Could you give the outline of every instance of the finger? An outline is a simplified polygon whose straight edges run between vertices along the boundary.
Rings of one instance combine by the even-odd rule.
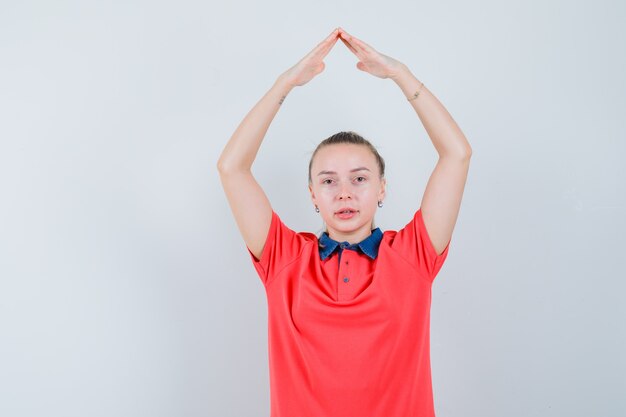
[[[345,39],[342,37],[341,39],[346,46],[360,59],[358,60],[362,60],[366,58],[365,53],[365,51],[353,42],[348,41],[350,40]]]
[[[351,50],[354,50],[354,46],[351,44],[350,39],[350,35],[342,29],[341,29],[339,33],[340,38],[344,43],[345,45],[350,47]]]
[[[367,45],[362,41],[357,38],[350,36],[349,40],[352,45],[353,45],[355,49],[361,52],[369,52],[369,49]]]
[[[330,36],[323,41],[311,52],[311,56],[322,57],[326,56],[327,54],[337,41],[338,37],[338,31],[336,30],[332,32]]]
[[[334,29],[329,36],[322,41],[314,48],[313,52],[318,52],[318,51],[327,47],[332,44],[334,40],[335,42],[337,37],[338,31],[338,29]]]
[[[362,52],[370,52],[374,49],[368,45],[364,42],[357,38],[351,35],[344,31],[341,32],[344,34],[347,40],[357,51]]]
[[[355,42],[354,40],[355,38],[345,32],[341,33],[342,40],[346,41],[343,43],[346,43],[350,45],[351,49],[355,54],[358,53],[362,52],[362,47]]]
[[[324,59],[336,42],[336,37],[330,44],[326,44],[320,49],[313,50],[308,56],[309,57],[316,60],[320,60]]]
[[[330,49],[331,49],[339,38],[339,32],[337,29],[330,35],[329,39],[326,40],[324,48],[326,54]]]
[[[342,37],[341,36],[341,41],[346,45],[351,52],[358,55],[358,54],[354,47],[347,41]]]
[[[363,41],[357,38],[353,38],[353,41],[355,45],[365,52],[373,52],[374,50],[374,48],[367,44]]]

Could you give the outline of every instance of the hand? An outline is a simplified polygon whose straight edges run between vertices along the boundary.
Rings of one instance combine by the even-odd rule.
[[[280,76],[291,86],[302,86],[324,70],[325,66],[323,60],[328,53],[337,41],[339,34],[338,29],[335,29],[332,33],[296,64]]]
[[[375,49],[364,42],[349,34],[340,28],[340,38],[345,45],[360,59],[356,66],[360,70],[366,72],[383,79],[388,78],[395,79],[401,72],[405,66],[400,62],[375,50]]]

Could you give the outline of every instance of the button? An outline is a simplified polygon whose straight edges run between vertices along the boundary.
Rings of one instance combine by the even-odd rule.
[[[341,243],[340,246],[342,249],[347,247],[349,245],[345,243]]]
[[[347,283],[349,280],[349,278],[348,277],[344,277],[343,280],[343,281]]]

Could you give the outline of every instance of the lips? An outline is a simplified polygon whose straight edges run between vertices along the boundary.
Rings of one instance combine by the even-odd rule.
[[[350,207],[345,207],[335,212],[335,214],[337,214],[342,213],[347,211],[350,212],[355,212],[359,211],[355,209]]]

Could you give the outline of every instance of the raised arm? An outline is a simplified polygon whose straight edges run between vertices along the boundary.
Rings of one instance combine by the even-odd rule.
[[[272,215],[272,207],[265,193],[251,173],[251,168],[268,128],[289,92],[296,86],[304,85],[324,69],[323,59],[338,39],[338,31],[335,30],[294,66],[279,76],[270,89],[243,119],[227,143],[218,161],[217,166],[225,193],[241,234],[251,252],[260,260],[271,223]]]
[[[432,243],[438,254],[442,253],[450,241],[458,216],[468,173],[472,151],[470,146],[461,130],[448,112],[438,99],[419,81],[415,78],[408,68],[404,67],[394,80],[408,98],[412,98],[419,90],[419,94],[416,98],[409,100],[425,128],[439,156],[438,161],[427,183],[421,202],[422,217]]]
[[[247,246],[256,257],[260,260],[266,237],[270,227],[272,215],[272,207],[264,191],[251,173],[251,167],[270,124],[287,95],[292,87],[279,78],[270,89],[244,118],[226,145],[217,164],[221,182],[232,212],[240,232]]]
[[[472,150],[462,131],[442,104],[409,70],[404,64],[379,52],[370,45],[340,29],[340,39],[358,58],[357,68],[380,78],[391,78],[400,88],[414,109],[425,128],[439,156],[439,160],[428,181],[421,203],[422,217],[431,241],[438,254],[443,252],[450,240],[459,213],[462,196],[466,182]]]

